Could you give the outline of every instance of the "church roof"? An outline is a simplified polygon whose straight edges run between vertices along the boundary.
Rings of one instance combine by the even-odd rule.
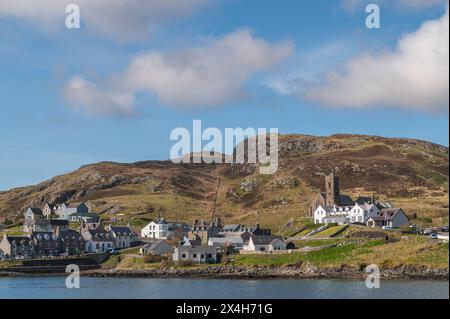
[[[354,203],[351,197],[347,195],[339,195],[339,201],[340,206],[353,206],[354,204]]]

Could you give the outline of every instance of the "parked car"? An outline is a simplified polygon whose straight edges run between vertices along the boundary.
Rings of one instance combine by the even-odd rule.
[[[382,229],[385,230],[391,230],[394,228],[387,226],[382,226]]]
[[[438,239],[438,235],[435,233],[431,233],[430,235],[430,239],[434,239],[432,240]]]

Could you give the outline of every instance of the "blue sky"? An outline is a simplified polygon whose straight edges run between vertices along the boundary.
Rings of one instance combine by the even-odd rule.
[[[448,146],[448,70],[448,33],[435,32],[448,23],[445,0],[415,0],[411,6],[402,0],[381,1],[381,28],[368,30],[365,25],[365,1],[225,0],[188,0],[180,7],[181,0],[172,0],[161,10],[160,0],[130,1],[128,10],[107,8],[107,0],[104,11],[84,0],[78,1],[81,11],[81,28],[69,30],[64,25],[66,14],[60,1],[46,0],[41,2],[22,0],[3,0],[0,10],[0,190],[32,184],[75,169],[85,164],[101,161],[129,162],[152,159],[168,159],[172,143],[169,139],[170,132],[177,127],[191,128],[193,119],[201,119],[204,127],[278,128],[280,132],[319,135],[351,133],[423,139]],[[183,74],[172,74],[174,63],[183,70]],[[208,64],[206,69],[197,66],[204,57]],[[374,86],[363,84],[369,80],[378,81]],[[140,10],[131,10],[137,3],[142,6]],[[437,57],[426,50],[435,51],[441,52]],[[337,80],[329,77],[330,74],[338,74]]]

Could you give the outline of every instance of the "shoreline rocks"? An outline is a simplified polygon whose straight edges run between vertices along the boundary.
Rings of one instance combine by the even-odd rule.
[[[330,278],[335,279],[362,279],[367,277],[368,273],[365,272],[365,267],[356,267],[344,265],[337,267],[322,268],[308,264],[293,265],[282,267],[260,266],[212,266],[197,268],[160,268],[140,270],[119,270],[115,269],[107,270],[96,270],[84,273],[86,276],[97,277],[127,277],[168,278],[195,278],[228,279],[272,279],[270,278],[288,279],[292,278],[305,279]],[[414,279],[449,280],[449,273],[448,269],[437,269],[417,266],[404,266],[395,268],[381,269],[381,279]]]
[[[83,276],[94,277],[143,278],[182,278],[205,279],[360,279],[364,279],[370,274],[365,272],[365,265],[354,266],[344,265],[333,267],[320,267],[306,263],[301,263],[281,267],[271,266],[214,266],[214,265],[202,267],[190,268],[165,268],[143,269],[95,269],[82,271]],[[433,268],[417,265],[404,265],[399,267],[382,268],[380,275],[383,280],[449,280],[449,269]],[[39,276],[65,276],[68,274],[61,272],[56,272],[52,273],[39,271],[23,273],[10,270],[8,271],[0,272],[0,277]]]

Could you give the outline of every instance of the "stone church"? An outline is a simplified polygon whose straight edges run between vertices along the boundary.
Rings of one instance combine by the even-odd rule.
[[[352,206],[355,204],[351,197],[340,193],[339,177],[332,173],[325,177],[325,192],[319,192],[314,198],[311,203],[310,210],[310,216],[312,216],[314,212],[320,205],[325,206],[333,207],[334,205],[339,206]]]

